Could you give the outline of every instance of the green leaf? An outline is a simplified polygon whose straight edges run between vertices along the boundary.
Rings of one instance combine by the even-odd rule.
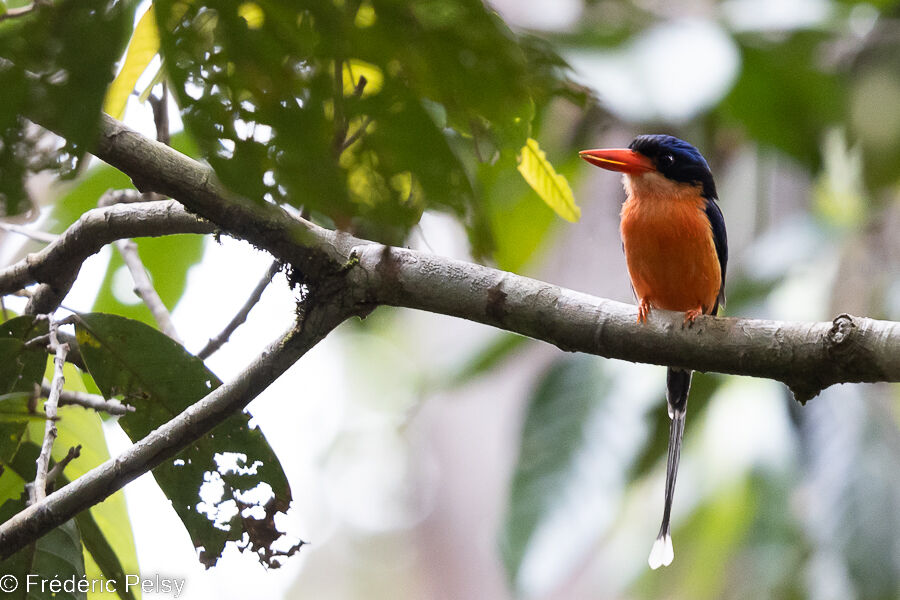
[[[740,77],[718,110],[728,118],[741,124],[750,137],[761,143],[778,149],[810,167],[818,167],[821,162],[819,145],[826,130],[845,117],[846,107],[846,91],[839,77],[818,67],[818,56],[827,38],[822,32],[799,32],[791,35],[784,42],[774,44],[753,38],[741,39],[742,68]]]
[[[559,504],[566,487],[574,475],[572,466],[585,442],[585,432],[593,412],[599,408],[608,385],[598,370],[598,361],[595,357],[577,355],[559,360],[544,375],[530,399],[521,438],[520,449],[511,488],[500,544],[506,571],[511,581],[516,582],[522,562],[538,528]]]
[[[137,574],[139,570],[135,544],[124,494],[121,490],[106,498],[102,503],[93,506],[75,517],[86,549],[89,554],[86,558],[86,568],[88,577],[124,580],[120,573]],[[103,429],[101,415],[94,411],[75,406],[63,406],[58,409],[58,435],[52,454],[54,460],[61,460],[71,447],[81,446],[79,457],[68,464],[64,471],[62,482],[72,481],[108,460],[110,456]],[[79,371],[72,365],[66,364],[64,368],[65,390],[87,392]],[[28,428],[32,440],[41,440],[44,426],[37,427],[33,424]],[[124,595],[124,586],[119,586],[117,591],[124,600],[134,595]],[[45,378],[52,378],[52,362],[49,361]]]
[[[99,133],[99,118],[104,94],[112,76],[114,62],[119,58],[132,26],[136,0],[126,0],[111,3],[104,0],[61,0],[53,3],[41,3],[33,13],[21,19],[10,19],[0,24],[0,55],[5,66],[0,72],[0,86],[4,91],[4,100],[0,108],[0,208],[0,214],[9,215],[28,211],[32,207],[22,182],[31,170],[50,167],[63,174],[71,174],[85,147]],[[47,150],[37,151],[35,135],[31,134],[25,116],[51,126],[67,140],[66,146],[41,161]]]
[[[68,598],[85,599],[85,594],[61,592],[53,594],[48,590],[32,589],[29,594],[25,584],[27,576],[31,574],[47,580],[53,579],[64,580],[74,577],[77,582],[85,573],[81,540],[73,519],[56,528],[0,563],[0,573],[14,575],[18,581],[18,588],[11,594],[4,595],[4,598]],[[34,443],[25,443],[12,463],[8,463],[1,479],[17,479],[20,492],[16,497],[7,499],[0,507],[0,523],[4,522],[25,508],[24,482],[33,480],[36,468],[35,461],[40,452],[40,447]]]
[[[203,251],[206,241],[205,236],[184,234],[152,238],[134,238],[143,264],[151,275],[154,287],[165,305],[172,311],[186,289],[189,270],[202,259]],[[113,251],[92,309],[98,312],[110,312],[155,326],[156,322],[146,305],[135,298],[135,302],[129,304],[127,297],[123,297],[122,290],[131,290],[133,281],[118,251]],[[117,286],[117,278],[124,278],[128,285],[122,286],[120,280]]]
[[[557,174],[551,163],[547,160],[546,155],[540,148],[536,140],[529,138],[526,144],[520,151],[518,169],[522,176],[547,205],[562,218],[571,222],[576,222],[580,217],[581,213],[580,209],[575,202],[574,195],[565,177],[561,174]]]
[[[120,582],[125,580],[125,574],[138,574],[137,561],[123,495],[120,490],[108,498],[102,503],[78,514],[74,520],[85,549],[90,553],[86,558],[85,573],[89,579],[110,579]],[[18,482],[20,495],[25,482],[34,480],[37,458],[40,452],[40,436],[30,442],[23,443],[12,462],[8,464],[4,477],[9,475]],[[98,424],[95,438],[84,437],[82,441],[82,454],[70,463],[56,482],[57,489],[69,483],[71,479],[96,466],[91,460],[91,450],[97,446],[97,438],[105,452],[105,442]],[[60,408],[60,420],[57,425],[63,434],[54,447],[53,459],[60,459],[68,452],[67,426],[78,411],[96,418],[95,412],[69,406]],[[106,527],[106,534],[94,517],[94,513],[99,514],[102,522],[112,515],[116,515],[113,531]],[[135,600],[135,595],[121,584],[116,590],[121,600]],[[127,571],[122,565],[120,555],[129,567]],[[76,463],[82,468],[75,470],[71,468]],[[127,537],[127,543],[123,545],[123,537]]]
[[[477,163],[493,163],[499,154],[515,155],[527,141],[535,111],[534,92],[544,100],[561,90],[565,65],[553,53],[529,41],[527,54],[520,41],[481,0],[438,0],[346,2],[305,2],[300,10],[286,1],[246,3],[235,0],[207,5],[160,0],[156,4],[163,57],[174,82],[173,90],[184,109],[184,121],[223,183],[246,197],[303,206],[321,221],[379,240],[400,245],[426,209],[448,210],[467,226],[477,255],[490,248],[486,213],[472,189],[471,175]]]
[[[108,581],[125,582],[128,575],[139,574],[135,560],[134,568],[126,570],[123,566],[115,549],[111,544],[103,530],[93,516],[89,509],[80,513],[74,519],[86,551],[88,552],[85,569],[89,579],[103,579]],[[117,595],[123,600],[136,600],[134,590],[140,588],[130,587],[121,584],[115,587]],[[126,522],[129,538],[131,530],[130,525]]]
[[[659,461],[666,461],[669,425],[670,421],[665,404],[665,390],[661,388],[659,394],[660,401],[658,406],[652,410],[649,416],[650,420],[646,443],[630,468],[629,479],[633,481],[646,475]],[[692,379],[691,388],[688,403],[688,415],[687,419],[689,423],[698,423],[708,407],[710,399],[716,391],[724,382],[726,378],[714,374],[700,373],[695,373]],[[687,431],[692,431],[689,424]]]
[[[186,527],[196,547],[203,548],[199,558],[207,567],[216,563],[227,541],[243,540],[242,545],[256,551],[269,566],[277,566],[279,556],[293,554],[297,546],[282,552],[269,547],[280,535],[274,524],[275,513],[287,511],[291,498],[290,489],[280,463],[259,429],[249,427],[250,414],[242,413],[230,417],[212,432],[153,470],[153,475]],[[220,382],[200,360],[186,352],[180,345],[147,325],[114,315],[92,313],[79,315],[76,332],[86,366],[107,399],[120,395],[138,410],[120,418],[119,423],[134,442],[140,440],[219,386]],[[244,493],[259,486],[271,488],[271,497],[260,505],[265,514],[265,518],[245,517],[231,510],[236,506],[242,509],[257,504],[244,497]],[[201,511],[199,491],[205,481],[222,482],[223,493],[220,499],[205,499],[210,518]]]
[[[683,523],[678,526],[674,532],[676,558],[672,565],[658,571],[646,571],[636,587],[642,597],[657,598],[666,596],[670,590],[679,590],[683,597],[700,600],[730,597],[730,580],[734,569],[741,573],[743,569],[741,544],[748,534],[759,507],[759,492],[750,486],[747,478],[742,478],[724,489],[718,490]]]
[[[461,366],[446,376],[442,385],[452,388],[466,384],[480,376],[490,372],[498,367],[517,354],[528,342],[529,338],[515,334],[501,333],[493,337],[489,342],[479,349]]]
[[[134,240],[146,268],[150,271],[155,288],[166,305],[172,309],[185,293],[189,269],[202,259],[205,237],[197,235],[178,235],[158,238],[138,238]],[[53,233],[61,233],[79,218],[83,213],[96,207],[99,199],[104,192],[110,189],[133,189],[130,179],[119,171],[106,165],[101,165],[92,169],[55,203],[45,226],[46,230]],[[127,304],[122,302],[113,291],[113,282],[119,269],[125,268],[119,252],[113,251],[93,307],[95,311],[112,312],[151,324],[155,323],[150,312],[143,303]],[[172,147],[190,156],[197,157],[197,147],[183,131],[172,136]],[[28,244],[24,251],[33,251],[38,247]],[[130,275],[123,272],[126,281],[130,281]]]
[[[130,178],[117,169],[104,164],[100,164],[90,169],[70,187],[64,189],[65,193],[55,202],[43,230],[60,235],[84,213],[97,207],[97,203],[103,193],[110,189],[134,189]],[[173,148],[193,158],[199,157],[197,146],[183,131],[173,135],[171,141]]]
[[[25,343],[47,332],[47,324],[46,320],[36,321],[32,316],[19,316],[0,324],[0,393],[9,394],[20,392],[28,395],[11,397],[0,406],[5,418],[0,419],[0,466],[13,458],[20,443],[28,421],[37,417],[42,421],[41,415],[30,412],[28,404],[35,385],[40,385],[47,360],[47,352],[43,347],[26,348]],[[0,495],[0,502],[6,499]]]
[[[14,592],[4,595],[4,598],[17,599],[37,599],[50,598],[62,600],[86,600],[86,593],[77,591],[74,585],[62,586],[66,580],[77,582],[81,580],[85,574],[81,540],[74,521],[70,520],[52,530],[33,543],[0,563],[0,573],[12,575],[17,578],[18,586]],[[29,575],[45,581],[48,586],[51,579],[61,582],[59,591],[50,592],[49,586],[41,590],[38,583],[33,584],[30,593],[26,582]],[[14,504],[8,501],[0,510],[0,522],[8,519],[11,515],[25,508],[24,502]]]
[[[139,78],[159,51],[159,34],[152,4],[137,23],[126,51],[125,59],[121,69],[107,91],[104,103],[104,111],[117,119],[121,119],[124,114],[128,98],[134,90]]]

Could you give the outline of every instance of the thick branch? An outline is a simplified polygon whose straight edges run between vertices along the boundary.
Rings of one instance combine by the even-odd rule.
[[[207,167],[163,145],[146,138],[104,115],[96,155],[127,173],[140,188],[172,196],[230,233],[264,248],[311,278],[340,271],[347,275],[346,285],[365,292],[368,305],[386,304],[436,312],[488,324],[555,344],[565,350],[576,350],[612,358],[725,373],[766,377],[785,382],[804,401],[831,384],[845,382],[900,381],[900,324],[842,315],[833,322],[803,323],[701,317],[692,328],[682,329],[680,317],[658,310],[646,325],[636,324],[635,308],[474,264],[398,248],[390,249],[322,228],[292,216],[273,205],[234,197],[225,192]]]
[[[373,304],[387,304],[449,315],[494,326],[557,345],[566,351],[578,351],[624,360],[775,379],[786,383],[802,402],[834,383],[900,381],[900,323],[841,315],[832,322],[807,323],[700,316],[692,327],[684,328],[682,314],[656,310],[646,324],[636,323],[636,307],[592,296],[478,265],[408,250],[368,244],[357,248],[359,276],[363,279]]]
[[[54,242],[43,249],[0,271],[0,295],[12,293],[34,283],[46,284],[58,304],[68,292],[86,258],[100,250],[106,244],[125,237],[151,237],[181,233],[213,233],[216,226],[189,213],[174,200],[127,205],[119,205],[95,209],[87,212]],[[51,312],[56,306],[51,306],[46,312]]]
[[[299,324],[270,346],[232,381],[220,387],[150,434],[117,457],[109,460],[35,504],[18,513],[0,526],[0,557],[5,558],[82,511],[100,502],[132,480],[153,468],[211,430],[231,415],[242,409],[271,383],[350,314],[343,302],[331,300],[310,306]]]
[[[101,117],[101,135],[93,151],[96,156],[129,176],[137,188],[143,192],[156,192],[178,200],[189,210],[213,222],[233,236],[245,239],[266,250],[282,262],[288,263],[308,277],[316,279],[331,273],[345,259],[326,241],[329,232],[307,221],[295,218],[279,207],[260,199],[256,201],[236,196],[227,191],[218,181],[211,168],[189,158],[168,146],[147,138],[104,113]]]

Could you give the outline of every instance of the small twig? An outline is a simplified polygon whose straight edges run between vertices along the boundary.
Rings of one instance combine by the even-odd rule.
[[[360,75],[359,79],[355,85],[353,96],[356,98],[361,98],[365,87],[367,83],[367,79],[362,75]],[[352,71],[351,73],[351,79],[352,77]]]
[[[334,64],[334,98],[333,102],[334,110],[334,121],[335,129],[333,143],[333,150],[335,155],[339,155],[343,150],[344,142],[347,132],[347,123],[344,114],[344,110],[343,101],[344,97],[343,74],[343,60],[339,59],[335,59]]]
[[[198,357],[204,360],[210,356],[215,352],[225,343],[239,326],[245,322],[252,309],[259,301],[264,291],[280,268],[280,261],[274,261],[260,280],[250,296],[240,310],[220,334],[213,338],[211,338],[204,348],[197,353]]]
[[[142,202],[146,201],[144,195],[139,191],[132,189],[125,189],[117,190],[109,189],[102,195],[98,201],[98,208],[108,207],[117,204],[128,204]]]
[[[341,152],[345,151],[364,135],[367,128],[372,121],[372,117],[367,115],[360,125],[345,141],[341,148]]]
[[[174,327],[168,310],[156,291],[139,256],[136,243],[129,238],[118,239],[114,244],[122,257],[132,276],[134,283],[134,291],[141,299],[150,311],[161,331],[166,335],[180,343],[181,341]],[[116,203],[123,199],[130,199],[136,196],[141,197],[139,192],[132,190],[107,190],[98,201],[98,207],[106,207]]]
[[[156,291],[139,256],[136,243],[129,238],[115,241],[115,246],[121,255],[132,276],[134,283],[134,291],[149,309],[162,332],[179,343],[181,342],[172,322],[169,312]]]
[[[89,393],[65,390],[61,390],[57,406],[75,405],[101,412],[105,412],[111,415],[123,415],[136,410],[133,406],[122,403],[116,400],[107,400],[101,396]],[[50,393],[50,385],[45,382],[41,387],[41,393],[46,396]]]
[[[5,13],[0,14],[0,22],[7,20],[25,16],[35,11],[42,6],[50,6],[51,4],[49,0],[35,0],[33,3],[27,6],[16,8],[8,8]]]
[[[0,229],[25,236],[33,240],[45,243],[53,243],[60,237],[57,235],[40,231],[36,231],[17,225],[8,223],[0,222]]]
[[[152,109],[156,130],[156,140],[166,145],[170,145],[170,127],[168,109],[168,95],[167,84],[163,81],[161,96],[158,98],[150,94],[147,99]]]
[[[44,490],[47,492],[52,492],[52,489],[56,480],[62,473],[65,468],[71,461],[80,456],[81,445],[80,444],[75,447],[70,447],[65,457],[54,465],[49,471],[47,475],[47,487],[51,489]]]
[[[49,465],[53,444],[57,436],[56,420],[59,396],[65,382],[63,369],[68,351],[68,344],[60,343],[57,337],[58,323],[51,318],[49,326],[50,336],[50,345],[55,350],[54,365],[54,372],[48,396],[44,406],[47,419],[40,453],[36,462],[37,466],[33,490],[33,498],[35,503],[42,501],[46,494]]]

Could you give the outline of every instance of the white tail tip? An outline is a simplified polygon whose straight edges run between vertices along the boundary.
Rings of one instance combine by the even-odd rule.
[[[674,558],[674,551],[671,536],[667,535],[658,537],[655,542],[652,548],[648,559],[648,563],[651,569],[655,570],[662,566],[666,566],[670,565]]]

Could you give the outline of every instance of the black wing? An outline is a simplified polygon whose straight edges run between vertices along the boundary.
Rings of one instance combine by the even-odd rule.
[[[721,286],[717,300],[711,314],[715,315],[720,304],[724,307],[725,301],[725,279],[728,257],[727,236],[725,224],[723,215],[714,198],[707,198],[705,211],[710,223],[717,255],[720,266],[721,276]]]

